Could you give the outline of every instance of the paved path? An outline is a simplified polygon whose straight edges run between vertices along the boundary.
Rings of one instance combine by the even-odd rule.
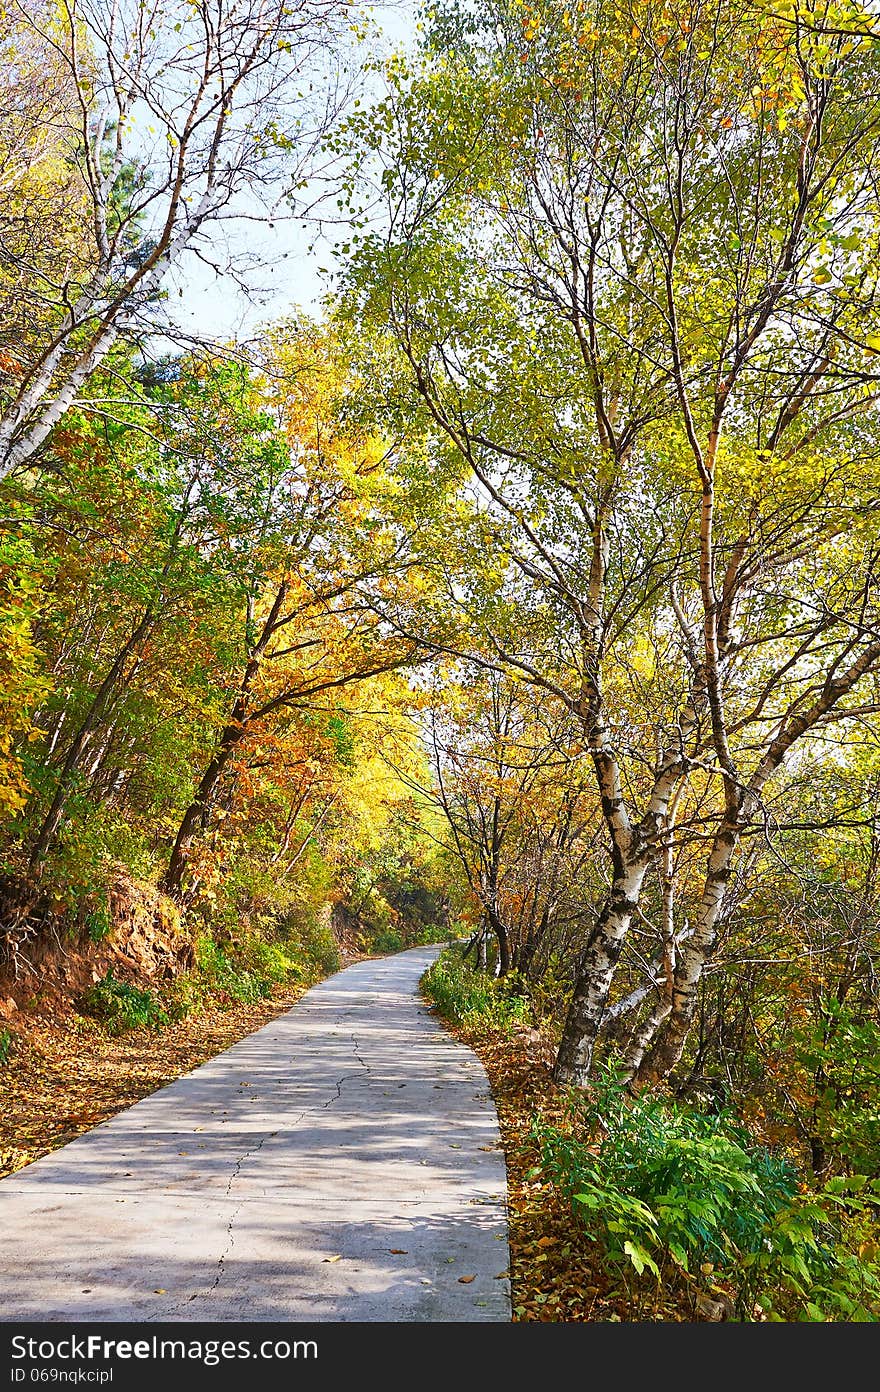
[[[441,1029],[417,994],[417,981],[438,950],[423,947],[382,960],[357,963],[310,990],[289,1012],[196,1070],[0,1183],[0,1318],[58,1320],[244,1320],[497,1321],[510,1319],[505,1168],[485,1072],[472,1052]]]

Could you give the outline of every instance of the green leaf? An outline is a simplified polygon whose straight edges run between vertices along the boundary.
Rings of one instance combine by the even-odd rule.
[[[623,1246],[624,1253],[628,1256],[640,1276],[647,1267],[659,1280],[660,1274],[657,1265],[643,1247],[627,1239]]]

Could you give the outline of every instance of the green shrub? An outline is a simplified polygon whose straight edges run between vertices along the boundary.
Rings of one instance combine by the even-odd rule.
[[[88,910],[85,915],[84,924],[91,942],[98,943],[109,934],[112,928],[112,922],[109,905],[103,900],[94,907]]]
[[[110,807],[92,805],[87,796],[74,793],[68,803],[69,818],[64,838],[57,842],[50,853],[45,872],[60,891],[70,910],[75,911],[83,902],[102,901],[120,866],[124,866],[132,876],[146,880],[154,879],[157,872],[156,853],[152,838],[128,822]]]
[[[177,980],[172,990],[176,998],[190,1009],[214,994],[239,1002],[250,1003],[270,995],[275,986],[304,975],[301,962],[297,960],[289,943],[268,942],[253,933],[241,935],[234,943],[222,945],[206,934],[196,940],[196,969]]]
[[[387,928],[379,931],[372,935],[370,946],[373,952],[392,954],[402,951],[405,945],[402,933],[393,929]]]
[[[528,1000],[521,992],[521,984],[514,974],[502,979],[495,979],[464,961],[458,948],[450,948],[443,952],[422,978],[422,988],[444,1017],[466,1026],[483,1025],[505,1032],[531,1021],[531,1010]]]
[[[412,946],[432,945],[438,943],[448,944],[454,935],[453,931],[449,926],[442,923],[437,923],[424,926],[408,934],[408,940]]]
[[[166,986],[163,992],[163,1003],[171,1021],[181,1021],[194,1012],[198,1013],[210,999],[211,990],[208,984],[200,979],[197,973],[187,972],[177,977]]]
[[[4,1067],[9,1062],[13,1048],[14,1038],[13,1032],[5,1028],[0,1031],[0,1067]]]
[[[336,972],[340,966],[339,946],[333,934],[329,918],[306,916],[290,929],[291,946],[296,953],[296,958],[303,961],[308,979],[316,979]]]
[[[111,967],[102,979],[87,990],[82,999],[82,1007],[85,1012],[102,1022],[110,1034],[118,1034],[130,1029],[143,1028],[158,1028],[169,1023],[169,1016],[162,1002],[152,991],[140,989],[115,977]]]
[[[145,1026],[155,1028],[183,1018],[213,1002],[253,1003],[271,995],[276,986],[292,981],[316,981],[339,966],[338,948],[329,926],[315,921],[296,931],[283,927],[273,940],[266,940],[259,932],[241,931],[221,943],[208,932],[196,938],[195,965],[163,988],[162,996],[116,979],[111,970],[82,996],[82,1010],[100,1020],[113,1033]]]
[[[266,941],[256,933],[240,933],[236,940],[221,944],[207,933],[196,939],[194,968],[171,981],[163,993],[163,1005],[171,1019],[181,1019],[213,1002],[253,1003],[271,995],[275,987],[292,981],[316,979],[323,974],[303,953],[302,945],[288,940]]]
[[[631,1096],[607,1069],[592,1083],[589,1093],[573,1097],[570,1129],[534,1124],[545,1173],[565,1192],[588,1235],[602,1242],[609,1263],[624,1272],[651,1273],[658,1282],[680,1277],[718,1291],[733,1289],[738,1313],[750,1319],[757,1305],[773,1318],[875,1319],[880,1311],[879,1274],[846,1243],[855,1219],[870,1220],[870,1197],[856,1198],[866,1181],[837,1182],[837,1190],[806,1196],[800,1174],[788,1160],[753,1144],[743,1129],[726,1115],[707,1116],[686,1106],[648,1095]]]
[[[880,1024],[865,1011],[827,996],[816,1004],[816,1016],[804,1027],[794,1031],[795,1055],[818,1087],[811,1127],[826,1153],[842,1168],[876,1176],[880,1173],[880,1070]]]
[[[814,1193],[804,1190],[772,1217],[760,1248],[742,1255],[743,1291],[772,1321],[791,1317],[810,1322],[875,1322],[880,1320],[880,1271],[877,1215],[880,1202],[880,1182],[863,1176],[835,1177]]]
[[[223,993],[230,999],[245,1003],[252,1003],[271,994],[272,983],[265,975],[234,962],[212,937],[202,936],[196,942],[196,966],[203,980],[211,989]]]
[[[284,984],[292,977],[297,978],[301,975],[301,967],[290,953],[289,945],[276,942],[268,942],[254,935],[250,935],[241,942],[236,944],[234,950],[234,960],[237,968],[246,970],[269,986]]]

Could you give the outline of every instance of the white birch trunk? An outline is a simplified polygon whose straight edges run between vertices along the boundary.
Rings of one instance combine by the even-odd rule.
[[[615,881],[580,963],[576,985],[566,1021],[553,1075],[557,1083],[584,1087],[589,1078],[595,1044],[601,1028],[606,1002],[612,979],[633,914],[637,906],[648,864],[643,860],[622,869]]]
[[[647,1056],[639,1060],[634,1072],[638,1082],[650,1082],[667,1075],[679,1060],[693,1016],[703,969],[715,946],[717,926],[733,858],[739,839],[739,829],[725,822],[716,835],[710,854],[700,907],[693,936],[683,948],[673,980],[668,1009],[659,1024],[663,1026]]]
[[[69,408],[74,404],[79,390],[104,359],[141,304],[149,299],[212,210],[213,196],[205,192],[197,208],[144,277],[131,284],[128,293],[102,308],[97,296],[84,297],[70,314],[70,326],[52,350],[24,394],[12,405],[0,421],[0,481],[32,459]],[[75,328],[100,315],[104,319],[89,344],[67,371],[62,382],[53,390],[53,383]],[[36,412],[36,417],[17,440],[16,430]],[[41,405],[50,395],[50,399],[41,411]]]

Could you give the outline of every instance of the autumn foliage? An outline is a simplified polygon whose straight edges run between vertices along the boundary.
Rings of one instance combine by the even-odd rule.
[[[11,973],[49,932],[102,940],[113,921],[111,897],[126,876],[178,916],[195,954],[176,998],[134,999],[109,962],[86,1004],[106,1017],[184,1011],[213,987],[230,996],[336,961],[332,928],[355,948],[390,950],[451,931],[463,937],[462,957],[435,970],[435,1001],[465,1029],[485,1025],[498,1069],[524,1039],[538,1073],[517,1093],[549,1108],[541,1135],[510,1124],[582,1241],[595,1241],[646,1311],[645,1280],[696,1291],[704,1265],[739,1318],[874,1318],[880,1021],[880,591],[877,355],[880,350],[880,51],[875,17],[846,0],[800,3],[452,0],[427,14],[409,53],[368,65],[367,89],[320,137],[334,192],[339,277],[321,322],[295,314],[245,347],[156,336],[164,264],[148,226],[154,165],[91,109],[39,3],[0,12],[0,62],[10,134],[0,136],[0,431],[7,430],[0,528],[0,792],[4,969]],[[270,120],[237,148],[226,189],[212,157],[197,175],[218,197],[186,235],[197,239],[269,157],[302,189],[292,138]],[[683,1154],[728,1185],[708,1238],[687,1213],[701,1201],[680,1173],[679,1212],[666,1212],[661,1176]],[[740,1246],[723,1245],[737,1194],[755,1220]],[[769,1230],[784,1256],[769,1296],[758,1271]],[[172,179],[165,248],[189,215]],[[214,112],[218,142],[228,141],[237,112]]]

